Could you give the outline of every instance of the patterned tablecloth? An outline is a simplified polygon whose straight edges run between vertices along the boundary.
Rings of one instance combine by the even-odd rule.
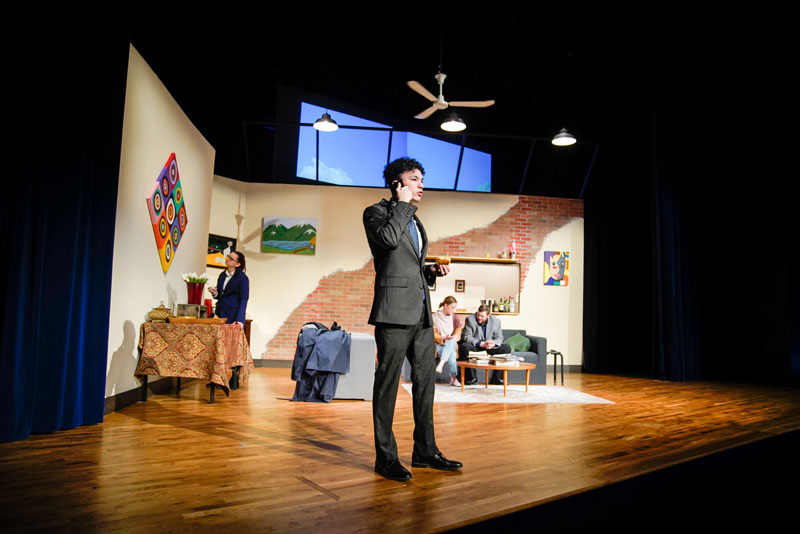
[[[246,384],[250,373],[255,367],[244,332],[240,326],[233,324],[216,325],[210,324],[189,324],[149,323],[141,324],[139,343],[140,358],[134,374],[138,376],[145,375],[153,375],[165,377],[186,377],[206,379],[222,388],[227,396],[229,394],[228,375],[232,367],[241,366],[238,377],[240,384]]]

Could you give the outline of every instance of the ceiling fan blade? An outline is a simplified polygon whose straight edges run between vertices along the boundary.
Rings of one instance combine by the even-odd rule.
[[[414,116],[418,119],[423,119],[427,118],[440,108],[435,105],[433,105],[422,112]]]
[[[494,104],[496,102],[493,100],[488,100],[484,101],[469,101],[453,102],[449,102],[449,106],[464,107],[472,107],[479,108],[488,107]]]
[[[437,101],[437,98],[429,91],[417,81],[412,80],[407,82],[407,85],[413,90],[427,99],[433,102]]]

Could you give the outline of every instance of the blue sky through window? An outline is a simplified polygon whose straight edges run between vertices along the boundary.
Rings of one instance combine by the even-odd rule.
[[[343,185],[383,187],[382,171],[387,162],[387,153],[389,149],[389,132],[381,131],[340,129],[335,132],[321,132],[319,136],[319,181]],[[460,145],[409,132],[394,132],[392,138],[391,159],[404,156],[411,157],[420,161],[425,169],[425,185],[430,188],[452,189],[457,174]],[[459,177],[458,191],[491,191],[491,154],[465,148]],[[298,143],[297,176],[316,180],[317,167],[316,156],[316,131],[311,126],[300,127]],[[339,125],[391,128],[390,126],[333,110],[302,102],[300,122],[312,123],[327,111]]]

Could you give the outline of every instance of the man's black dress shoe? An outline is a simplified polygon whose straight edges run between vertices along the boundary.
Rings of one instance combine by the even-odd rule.
[[[492,376],[490,380],[490,384],[495,385],[503,385],[503,378],[499,376]]]
[[[412,453],[412,467],[429,467],[434,469],[454,471],[462,468],[463,466],[461,462],[449,460],[445,458],[441,452],[440,452],[432,456],[420,456]]]
[[[383,476],[388,479],[399,481],[405,481],[411,479],[412,477],[411,473],[403,467],[399,460],[394,460],[388,462],[376,461],[375,466],[375,472]]]
[[[464,383],[466,385],[474,385],[478,383],[478,381],[477,377],[473,377],[469,379],[466,379]]]

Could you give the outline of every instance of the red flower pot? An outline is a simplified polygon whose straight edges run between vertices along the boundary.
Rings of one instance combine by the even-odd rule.
[[[186,282],[187,287],[188,299],[188,304],[201,304],[203,293],[205,283],[195,282]]]

